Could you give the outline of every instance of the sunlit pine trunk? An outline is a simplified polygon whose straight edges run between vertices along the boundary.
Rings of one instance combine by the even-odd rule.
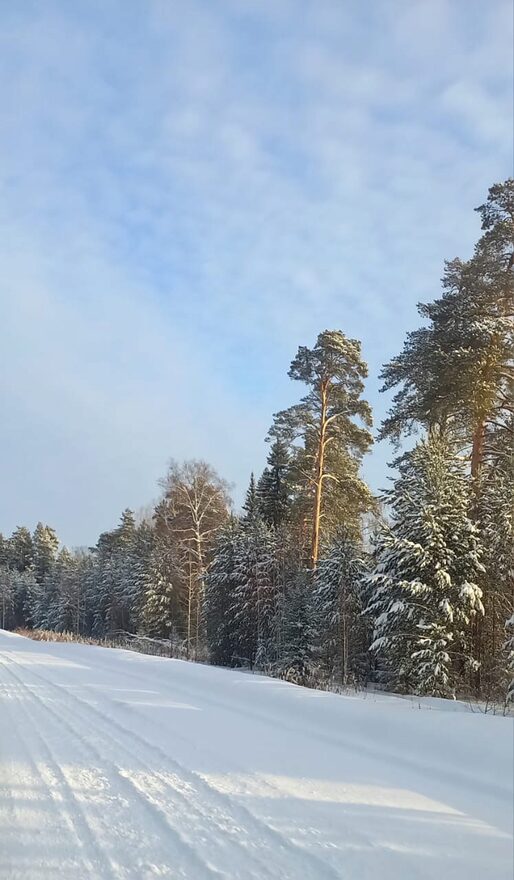
[[[316,461],[315,488],[315,494],[312,533],[311,554],[311,569],[315,570],[319,556],[320,526],[322,503],[323,479],[325,448],[328,392],[328,380],[323,380],[320,387],[321,397],[321,407],[319,437]]]
[[[485,439],[485,419],[482,418],[479,422],[474,431],[472,441],[471,466],[471,475],[474,482],[478,478],[483,463]]]

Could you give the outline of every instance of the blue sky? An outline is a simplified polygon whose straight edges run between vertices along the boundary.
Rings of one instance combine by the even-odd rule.
[[[238,501],[252,469],[261,469],[267,451],[264,440],[273,412],[297,400],[301,389],[286,376],[298,344],[312,344],[319,330],[335,327],[361,339],[371,373],[367,391],[379,421],[388,403],[378,394],[380,365],[400,349],[405,332],[416,325],[416,302],[437,296],[444,258],[468,256],[480,230],[473,208],[484,200],[489,185],[512,174],[512,0],[163,0],[69,0],[15,3],[0,0],[0,324],[2,429],[0,433],[0,531],[42,519],[54,525],[65,542],[84,545],[115,524],[124,506],[140,507],[157,496],[157,481],[169,458],[203,457],[234,483]],[[390,449],[380,444],[364,469],[374,489],[384,485]]]

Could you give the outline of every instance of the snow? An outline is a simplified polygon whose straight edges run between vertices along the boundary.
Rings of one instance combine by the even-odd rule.
[[[121,651],[74,644],[38,643],[0,630],[0,879],[11,880],[145,878],[243,878],[247,880],[369,880],[485,880],[513,880],[513,719],[470,712],[447,701],[406,700],[385,695],[343,696],[310,690],[260,676]]]

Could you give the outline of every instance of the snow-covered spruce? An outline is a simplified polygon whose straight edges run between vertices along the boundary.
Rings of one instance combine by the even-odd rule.
[[[512,669],[508,668],[508,657],[506,663],[504,624],[514,616],[514,459],[503,458],[493,467],[484,469],[480,477],[477,494],[478,499],[477,512],[484,551],[482,561],[486,571],[481,580],[484,592],[485,618],[480,632],[481,666],[481,689],[485,697],[494,700],[502,700],[507,692],[514,669],[514,658],[511,658]]]
[[[232,612],[238,631],[238,655],[252,666],[263,668],[274,659],[274,622],[276,605],[277,571],[274,533],[260,519],[250,523],[247,528],[243,527],[237,542],[234,570],[234,586]]]
[[[369,667],[368,652],[369,643],[367,622],[363,616],[362,586],[369,564],[362,547],[351,534],[343,531],[337,538],[319,563],[315,574],[311,604],[315,640],[314,653],[328,679],[345,685],[366,679]]]
[[[384,529],[378,538],[375,569],[367,580],[372,593],[367,610],[374,622],[373,648],[382,664],[390,686],[398,690],[407,690],[439,696],[454,696],[457,678],[476,663],[470,654],[470,625],[474,616],[483,613],[480,588],[476,583],[483,570],[478,531],[468,514],[470,488],[464,474],[464,465],[455,455],[450,441],[440,431],[434,431],[398,462],[399,476],[386,496],[392,512],[392,526]]]

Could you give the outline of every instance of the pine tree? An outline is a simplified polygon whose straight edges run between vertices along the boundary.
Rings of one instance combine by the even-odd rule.
[[[378,541],[376,566],[369,578],[372,595],[367,611],[374,623],[373,649],[385,663],[390,685],[394,688],[441,696],[453,696],[459,678],[475,661],[470,655],[471,623],[475,615],[483,613],[480,588],[476,584],[483,570],[477,526],[468,517],[470,492],[461,461],[455,456],[451,441],[437,430],[400,459],[399,474],[392,490],[386,493],[393,517],[391,528],[383,531]]]
[[[402,353],[385,366],[382,373],[385,391],[398,387],[389,415],[382,427],[381,435],[398,438],[418,425],[430,427],[436,424],[451,424],[452,428],[470,448],[471,472],[476,478],[485,460],[499,451],[495,440],[499,427],[509,449],[514,442],[512,416],[514,404],[514,179],[491,187],[486,203],[476,210],[481,214],[483,234],[476,246],[472,259],[466,262],[456,259],[446,264],[442,296],[431,303],[419,306],[420,315],[429,322],[427,326],[408,334]]]
[[[367,367],[361,357],[360,344],[357,340],[349,339],[340,331],[325,331],[318,336],[314,349],[300,347],[289,371],[290,378],[307,384],[309,391],[300,403],[275,415],[270,437],[281,440],[290,452],[311,529],[310,552],[311,568],[316,569],[321,537],[328,538],[342,518],[358,530],[361,514],[374,505],[371,493],[359,475],[361,459],[371,446],[371,411],[368,403],[362,399]]]
[[[59,541],[54,529],[40,522],[38,522],[33,535],[33,556],[35,577],[39,584],[43,584],[46,576],[48,575],[57,556]]]
[[[383,424],[381,434],[396,440],[420,426],[429,427],[438,424],[449,426],[469,458],[474,491],[472,516],[479,523],[488,501],[480,496],[494,494],[494,475],[498,466],[503,467],[514,446],[514,179],[492,186],[486,202],[477,209],[481,218],[482,234],[468,262],[456,259],[446,264],[442,296],[431,303],[418,307],[427,325],[409,334],[402,353],[383,368],[384,390],[397,389],[389,415]],[[484,597],[485,617],[475,619],[473,652],[484,668],[478,668],[475,680],[477,691],[484,687],[489,691],[503,664],[497,649],[501,629],[494,555],[486,554],[484,561],[486,569],[481,581]],[[492,656],[487,656],[491,640],[495,646]],[[489,490],[488,482],[491,477],[493,485]]]

